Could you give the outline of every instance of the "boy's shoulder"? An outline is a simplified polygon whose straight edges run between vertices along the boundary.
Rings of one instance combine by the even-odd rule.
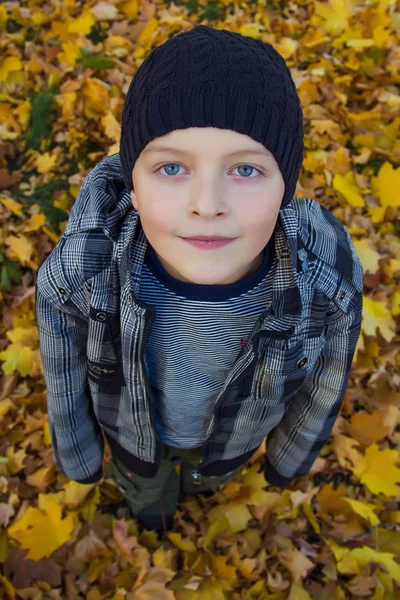
[[[327,266],[347,279],[348,283],[362,294],[364,279],[363,268],[350,234],[345,225],[329,210],[313,199],[304,197],[294,197],[287,208],[280,212],[281,221],[288,234],[292,231],[297,241],[297,252],[302,252],[307,256],[309,265],[315,264],[321,261]]]

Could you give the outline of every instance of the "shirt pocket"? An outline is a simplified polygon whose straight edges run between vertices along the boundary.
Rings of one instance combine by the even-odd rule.
[[[293,395],[313,369],[318,358],[321,354],[326,341],[325,334],[315,337],[305,338],[298,335],[287,338],[263,338],[259,348],[259,354],[256,366],[252,392],[256,399],[265,399],[277,402],[286,401]]]
[[[37,274],[36,288],[45,299],[53,306],[63,311],[77,316],[82,318],[84,316],[71,299],[73,292],[72,286],[69,280],[70,278],[66,276],[62,258],[62,251],[67,241],[64,234],[58,241],[52,251],[39,268]]]
[[[89,331],[87,347],[88,379],[95,383],[99,386],[99,391],[106,393],[119,393],[121,386],[125,384],[122,366],[121,347],[121,335],[119,313],[113,313],[91,307],[90,310]]]

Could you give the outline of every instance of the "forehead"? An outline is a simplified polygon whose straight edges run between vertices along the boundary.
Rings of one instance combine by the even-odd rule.
[[[209,152],[212,147],[214,154],[228,157],[237,154],[251,153],[273,158],[272,153],[263,145],[245,134],[241,134],[235,131],[213,127],[192,127],[180,130],[175,130],[163,136],[158,137],[150,141],[145,148],[142,153],[147,154],[167,152],[172,152],[196,156]]]

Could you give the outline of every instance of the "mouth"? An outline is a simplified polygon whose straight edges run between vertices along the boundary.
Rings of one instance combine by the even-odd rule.
[[[216,249],[226,245],[234,241],[235,238],[228,238],[216,237],[212,238],[203,236],[198,238],[181,238],[186,242],[197,248],[202,249]]]
[[[220,236],[194,236],[192,237],[185,237],[182,239],[191,240],[195,240],[213,242],[225,241],[235,239],[235,238],[224,237]]]

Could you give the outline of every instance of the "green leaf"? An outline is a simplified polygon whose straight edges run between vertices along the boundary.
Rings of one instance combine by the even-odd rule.
[[[8,266],[3,266],[1,270],[1,272],[0,285],[1,289],[8,291],[11,289],[11,282],[8,276],[7,267]]]
[[[366,164],[366,166],[372,167],[374,170],[374,175],[376,176],[378,173],[380,169],[385,162],[385,159],[372,159],[374,160],[369,160]]]
[[[10,280],[14,282],[15,283],[19,283],[21,279],[23,273],[20,267],[16,262],[8,260],[5,266],[7,268],[7,272]]]
[[[91,32],[86,36],[86,37],[92,41],[95,45],[102,42],[107,38],[109,34],[107,30],[103,30],[100,24],[101,23],[96,23],[92,28]]]
[[[9,291],[12,283],[20,283],[23,273],[22,269],[21,269],[19,264],[11,260],[5,259],[4,263],[1,269],[0,284],[0,288],[4,290]]]
[[[97,69],[106,69],[114,67],[117,64],[113,60],[103,55],[97,55],[92,53],[83,47],[81,50],[81,55],[76,62],[82,63],[86,67]]]
[[[50,121],[53,117],[52,113],[54,106],[54,96],[56,92],[52,90],[42,90],[35,95],[30,99],[32,107],[31,126],[26,137],[26,150],[33,148],[39,150],[42,139],[49,139],[51,131],[50,126]]]
[[[207,3],[203,10],[202,14],[200,16],[201,21],[206,19],[210,21],[218,20],[223,21],[225,17],[225,9],[221,6],[214,0]]]

